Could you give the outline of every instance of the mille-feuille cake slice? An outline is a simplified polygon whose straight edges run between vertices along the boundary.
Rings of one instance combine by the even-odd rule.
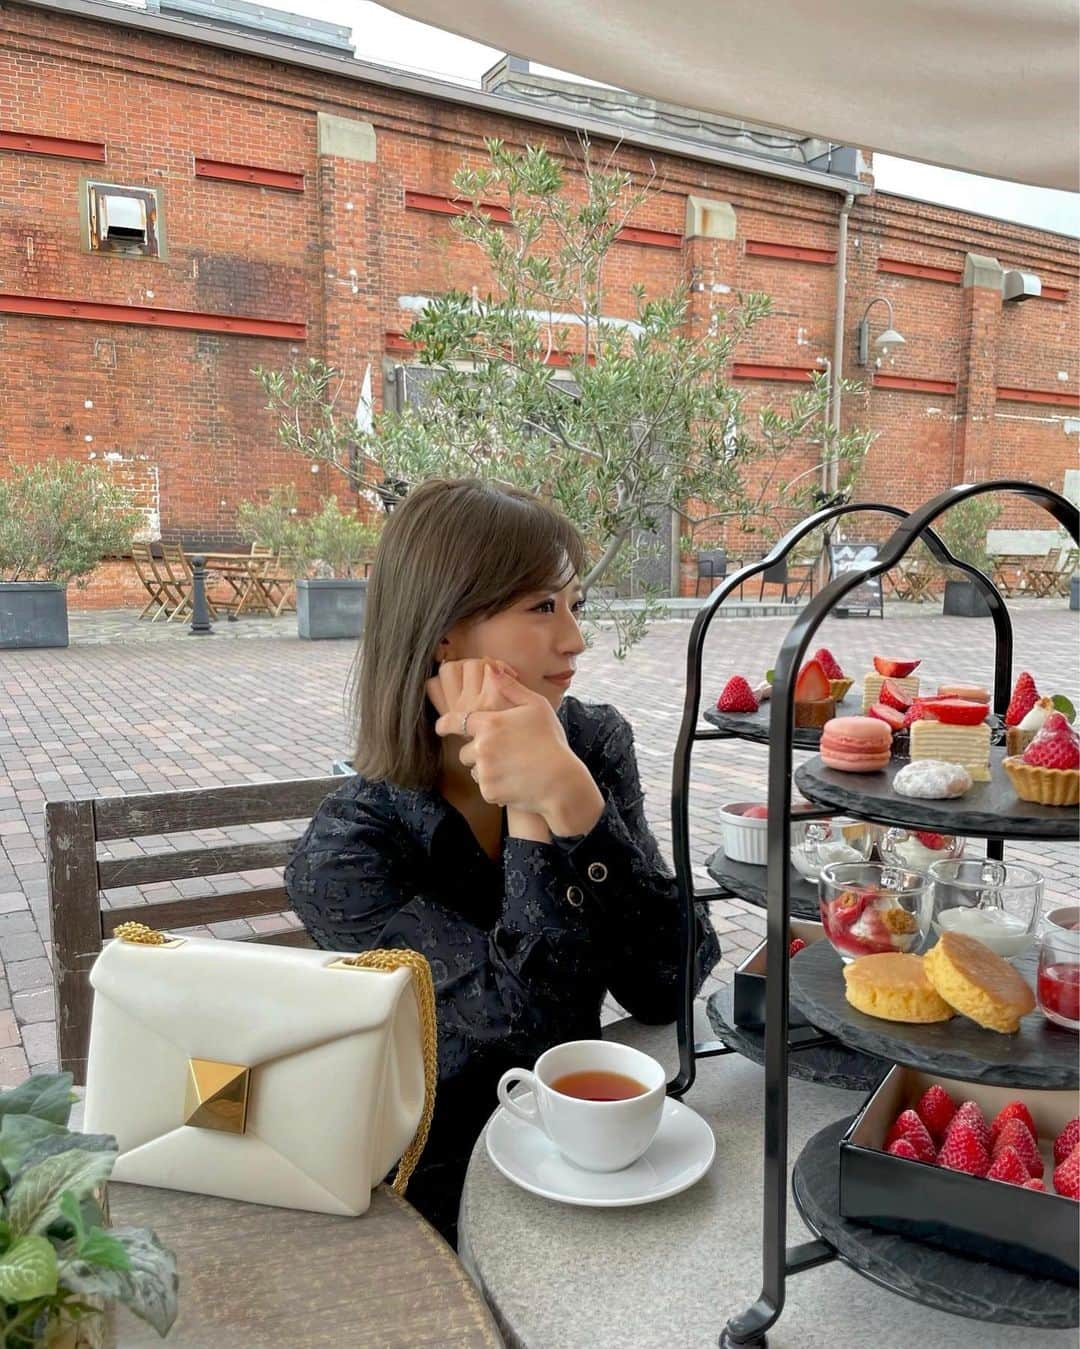
[[[911,761],[936,760],[959,764],[966,768],[973,781],[989,781],[991,777],[989,762],[991,735],[990,727],[986,722],[973,726],[947,724],[933,720],[917,720],[910,726],[910,757]]]
[[[868,672],[863,678],[863,697],[862,710],[865,715],[870,708],[880,701],[880,691],[886,677],[876,672]],[[911,701],[919,695],[919,678],[916,674],[902,677],[890,677],[890,682],[898,686]]]

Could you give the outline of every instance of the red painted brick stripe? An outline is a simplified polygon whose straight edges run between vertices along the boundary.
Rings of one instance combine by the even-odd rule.
[[[413,343],[409,341],[399,332],[385,332],[384,337],[384,351],[389,354],[405,356],[414,356],[420,349]],[[563,368],[568,367],[575,358],[576,353],[559,350],[552,350],[548,355],[545,363],[552,367]],[[589,363],[595,365],[595,357],[590,356]]]
[[[106,162],[106,144],[102,142],[44,136],[18,131],[0,130],[0,149],[57,157]]]
[[[875,373],[872,382],[875,387],[891,390],[922,392],[953,396],[957,393],[956,381],[947,381],[919,378],[915,378]]]
[[[1048,286],[1042,286],[1041,299],[1062,302],[1067,300],[1069,292],[1067,288],[1063,288]]]
[[[304,340],[306,336],[306,323],[165,309],[155,309],[151,307],[0,293],[0,312],[27,316],[118,323],[140,326],[263,337],[287,340]]]
[[[1073,407],[1080,406],[1080,394],[1063,391],[1042,391],[1000,386],[995,390],[998,400]]]
[[[469,203],[463,200],[435,194],[406,190],[404,196],[406,209],[454,216],[464,214],[469,208]],[[621,229],[616,237],[619,242],[639,244],[645,246],[678,249],[682,244],[682,236],[675,233],[629,226]],[[496,204],[481,202],[479,208],[493,220],[500,223],[510,223],[510,213],[506,208]]]
[[[199,157],[194,158],[195,177],[268,187],[290,192],[301,193],[305,190],[304,174],[300,173],[232,163]]]
[[[821,369],[815,366],[797,367],[736,362],[733,366],[733,374],[734,378],[797,382],[804,382],[814,373]]]
[[[963,271],[959,269],[917,264],[900,260],[878,257],[877,271],[958,285],[962,283]]]
[[[835,250],[793,245],[778,242],[747,240],[745,246],[745,254],[763,256],[782,259],[803,261],[823,265],[835,265],[837,255]]]

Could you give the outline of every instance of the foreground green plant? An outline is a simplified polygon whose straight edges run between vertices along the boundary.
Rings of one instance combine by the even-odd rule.
[[[0,1092],[0,1344],[6,1349],[25,1349],[44,1344],[66,1327],[101,1314],[104,1303],[123,1303],[164,1337],[176,1318],[178,1281],[175,1258],[148,1229],[136,1228],[109,1229],[99,1199],[118,1155],[115,1138],[77,1133],[66,1128],[73,1100],[71,1073],[34,1075],[14,1090]]]

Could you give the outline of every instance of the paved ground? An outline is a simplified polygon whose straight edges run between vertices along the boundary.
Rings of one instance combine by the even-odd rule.
[[[73,615],[73,646],[66,651],[0,653],[0,1064],[0,1086],[55,1062],[55,1014],[51,989],[43,829],[45,800],[320,775],[346,750],[344,687],[354,653],[349,643],[300,643],[291,620],[243,620],[208,639],[190,638],[180,626],[135,624],[134,614]],[[600,632],[575,685],[577,695],[617,704],[634,723],[650,818],[666,852],[670,847],[669,800],[671,756],[680,717],[688,623],[660,623],[624,665],[614,661]],[[926,678],[991,681],[992,641],[989,625],[904,606],[892,610],[886,620],[830,620],[822,638],[855,675],[867,669],[874,650],[921,657]],[[693,764],[692,853],[701,861],[720,841],[715,809],[722,801],[763,795],[766,758],[763,748],[737,742],[700,745]],[[1044,691],[1080,694],[1076,619],[1059,601],[1016,605],[1016,667],[1031,669]],[[732,671],[760,679],[788,628],[786,619],[752,618],[714,622],[707,646],[705,691],[715,694]],[[712,912],[725,952],[713,986],[759,941],[764,915],[740,902],[717,902]],[[1048,891],[1074,899],[1078,889],[1077,847],[1037,845],[1013,852],[1046,868]],[[215,890],[212,879],[111,892],[113,902],[150,901]],[[113,857],[185,845],[180,835],[111,847]],[[266,884],[266,873],[251,873],[250,884]],[[233,836],[260,837],[256,829]]]

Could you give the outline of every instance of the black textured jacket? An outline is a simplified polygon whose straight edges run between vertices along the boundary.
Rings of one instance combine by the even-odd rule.
[[[436,790],[418,791],[353,777],[322,803],[285,872],[292,906],[318,944],[330,950],[412,947],[430,960],[437,995],[439,1082],[431,1139],[409,1187],[409,1199],[452,1241],[466,1165],[474,1142],[496,1103],[495,1086],[505,1068],[531,1065],[543,1050],[563,1040],[599,1037],[599,1012],[606,989],[634,1017],[657,1024],[676,1018],[680,937],[676,887],[646,823],[631,728],[615,708],[566,697],[558,712],[572,750],[585,762],[605,799],[603,814],[589,834],[543,844],[505,836],[501,863],[489,859],[464,819]],[[699,912],[697,987],[720,956],[710,922]]]

